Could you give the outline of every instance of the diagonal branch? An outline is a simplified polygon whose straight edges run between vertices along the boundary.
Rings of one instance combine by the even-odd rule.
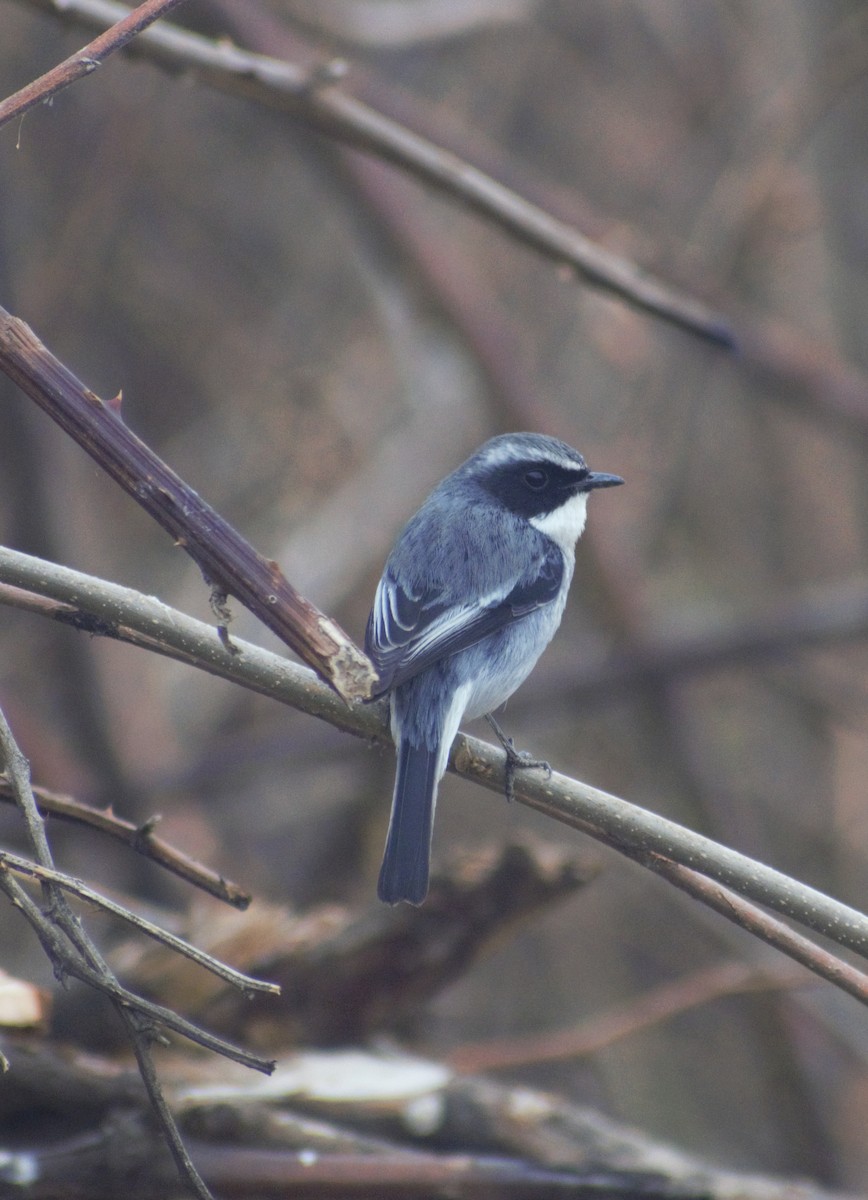
[[[689,1010],[730,995],[795,988],[811,981],[803,973],[789,968],[772,972],[740,961],[728,961],[698,970],[687,976],[657,986],[633,998],[586,1018],[571,1028],[462,1043],[448,1054],[449,1065],[462,1074],[477,1074],[590,1056],[626,1038]]]
[[[116,405],[102,401],[53,356],[25,323],[0,309],[0,370],[8,376],[83,448],[123,489],[153,517],[195,561],[217,596],[231,594],[237,598],[347,700],[369,697],[375,674],[371,663],[338,626],[297,592],[285,578],[276,562],[267,560],[123,423]]]
[[[837,984],[836,967],[823,957],[825,953],[805,939],[788,945],[776,932],[771,937],[761,915],[749,904],[742,915],[721,889],[707,885],[712,879],[744,897],[768,907],[868,958],[868,916],[767,866],[629,802],[559,774],[544,779],[541,772],[525,772],[515,782],[516,799],[599,841],[660,874],[676,874],[666,864],[681,865],[676,885]],[[12,599],[17,607],[27,607],[25,588],[40,593],[31,608],[46,616],[45,596],[57,602],[56,619],[164,654],[304,711],[356,736],[388,743],[388,723],[385,704],[346,706],[308,671],[250,643],[235,640],[230,654],[213,628],[134,591],[0,547],[0,581],[14,585],[12,593],[0,590],[0,604]],[[450,769],[493,791],[503,792],[505,755],[500,748],[461,734],[451,750]],[[854,977],[851,991],[867,997],[864,981]]]
[[[146,0],[131,11],[127,10],[111,27],[79,51],[39,78],[33,81],[0,103],[0,127],[39,104],[45,102],[73,83],[96,70],[108,56],[127,45],[136,35],[180,4],[184,0]]]
[[[586,284],[604,290],[653,315],[728,349],[734,346],[734,334],[725,320],[698,300],[647,275],[633,263],[596,244],[573,228],[454,154],[336,87],[345,64],[335,63],[309,68],[241,50],[225,41],[217,42],[165,23],[142,34],[133,45],[136,53],[174,72],[182,72],[219,91],[283,111],[329,137],[394,164],[440,192],[458,200],[542,256],[575,272]],[[29,6],[60,14],[90,28],[101,28],[118,20],[129,10],[108,0],[24,0]]]
[[[140,1028],[147,1041],[154,1040],[156,1030],[166,1029],[232,1061],[269,1075],[276,1064],[201,1028],[167,1007],[138,995],[123,986],[108,969],[91,943],[84,949],[75,943],[81,941],[81,936],[65,922],[59,922],[56,901],[47,917],[1,861],[0,861],[0,887],[19,910],[34,930],[52,962],[59,978],[73,977],[103,993],[113,1000],[120,1015],[135,1014],[146,1023]]]
[[[232,968],[186,941],[97,892],[82,881],[59,871],[32,862],[10,852],[0,850],[0,871],[9,872],[44,883],[50,883],[78,897],[94,907],[118,918],[153,939],[194,962],[248,995],[260,992],[272,995],[280,995],[279,985],[255,979]]]
[[[153,833],[160,817],[154,816],[139,826],[120,817],[110,809],[100,809],[77,801],[71,797],[40,787],[34,787],[33,791],[39,811],[60,819],[83,825],[120,840],[137,852],[196,887],[242,911],[249,907],[251,895],[237,884],[190,857]],[[8,782],[0,774],[0,802],[15,802],[14,792]],[[54,608],[53,613],[46,610],[45,614],[59,618],[60,614],[53,602],[49,602]],[[7,602],[13,602],[7,593]]]

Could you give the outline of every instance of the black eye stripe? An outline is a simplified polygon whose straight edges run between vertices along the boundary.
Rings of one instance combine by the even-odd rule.
[[[590,473],[580,457],[574,464],[530,455],[522,461],[495,465],[487,471],[479,482],[484,489],[514,514],[529,519],[544,515],[555,510],[584,488],[584,482]]]

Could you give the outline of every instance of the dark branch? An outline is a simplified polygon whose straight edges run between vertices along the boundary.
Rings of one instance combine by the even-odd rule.
[[[49,352],[25,323],[0,309],[0,369],[78,443],[120,486],[156,520],[195,561],[209,583],[234,596],[327,681],[346,701],[369,697],[375,676],[372,665],[336,623],[319,611],[287,582],[277,563],[264,558],[164,462],[124,424],[115,408],[95,395]]]
[[[175,1161],[180,1177],[201,1200],[212,1200],[210,1193],[186,1152],[176,1122],[165,1101],[151,1058],[152,1026],[181,1022],[180,1033],[187,1026],[198,1035],[202,1032],[170,1011],[146,1001],[121,987],[68,903],[61,887],[49,878],[41,883],[47,911],[42,912],[19,883],[4,867],[0,872],[0,888],[31,924],[53,966],[58,980],[71,975],[108,994],[131,1040],[148,1096],[162,1132]],[[38,811],[31,788],[29,764],[17,744],[4,715],[0,711],[0,760],[12,786],[35,859],[48,872],[54,872],[54,865],[42,818]],[[231,1045],[218,1050],[219,1039],[211,1039],[217,1052],[236,1051]],[[260,1064],[260,1069],[268,1070],[268,1064]]]
[[[44,883],[50,883],[84,900],[89,904],[118,918],[147,936],[196,963],[246,994],[263,993],[273,996],[281,993],[278,985],[251,978],[233,969],[212,956],[97,892],[82,881],[62,873],[31,862],[7,851],[0,851],[0,869]]]

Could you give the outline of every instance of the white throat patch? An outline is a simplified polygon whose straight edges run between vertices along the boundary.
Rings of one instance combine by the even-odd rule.
[[[556,509],[544,515],[530,518],[528,522],[538,530],[552,539],[565,553],[572,554],[576,543],[583,531],[586,524],[588,492],[580,492]]]

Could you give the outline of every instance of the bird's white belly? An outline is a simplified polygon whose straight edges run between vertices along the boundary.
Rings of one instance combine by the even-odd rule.
[[[510,627],[504,642],[504,654],[488,657],[486,664],[469,685],[464,716],[470,719],[492,712],[503,704],[524,681],[531,672],[559,626],[568,593],[564,587],[561,599]],[[521,624],[522,644],[515,641]],[[516,651],[520,644],[523,651],[520,655]]]

